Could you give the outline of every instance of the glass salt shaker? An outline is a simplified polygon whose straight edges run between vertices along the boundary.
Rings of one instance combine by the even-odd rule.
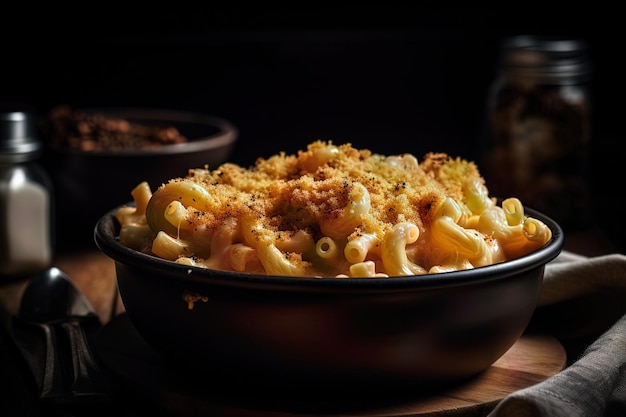
[[[0,277],[18,277],[40,271],[51,265],[54,247],[53,198],[52,183],[46,171],[39,165],[38,160],[42,152],[42,145],[37,133],[36,112],[23,104],[0,102],[0,246]]]
[[[504,198],[518,196],[524,205],[538,210],[553,218],[566,230],[580,229],[588,226],[591,221],[590,149],[591,133],[591,65],[587,43],[583,40],[530,36],[519,36],[504,40],[501,46],[498,73],[488,94],[486,114],[487,134],[484,139],[481,158],[481,170],[493,195]]]

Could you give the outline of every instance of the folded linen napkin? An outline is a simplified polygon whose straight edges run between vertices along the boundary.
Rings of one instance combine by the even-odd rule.
[[[576,417],[580,416],[603,417],[626,416],[626,255],[614,254],[588,258],[564,250],[558,257],[546,266],[537,312],[532,322],[542,322],[534,327],[552,333],[566,343],[592,337],[591,342],[577,357],[568,358],[571,362],[563,371],[540,383],[513,393],[502,400],[487,417],[520,417],[551,416]]]

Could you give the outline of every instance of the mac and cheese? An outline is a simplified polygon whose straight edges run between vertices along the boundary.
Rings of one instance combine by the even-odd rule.
[[[258,159],[254,166],[246,168],[230,163],[223,164],[216,169],[190,169],[187,177],[171,179],[153,192],[145,181],[131,192],[135,204],[118,209],[116,216],[121,224],[120,242],[125,245],[181,264],[239,272],[291,276],[332,277],[387,277],[437,273],[485,266],[521,256],[541,247],[551,239],[551,231],[544,223],[526,215],[519,198],[507,198],[499,206],[488,190],[475,164],[443,153],[428,153],[420,163],[413,155],[386,156],[354,148],[349,144],[335,145],[331,142],[316,141],[294,155],[280,154]]]

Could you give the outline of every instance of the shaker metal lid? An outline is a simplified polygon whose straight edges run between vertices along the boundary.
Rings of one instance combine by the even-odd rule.
[[[23,162],[37,158],[41,152],[42,148],[42,144],[38,137],[36,113],[32,108],[22,103],[4,102],[0,102],[0,162],[9,163]]]

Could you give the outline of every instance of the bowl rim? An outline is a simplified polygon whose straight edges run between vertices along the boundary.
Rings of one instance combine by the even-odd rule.
[[[276,287],[294,290],[305,288],[329,289],[336,290],[340,288],[364,290],[394,290],[410,288],[415,289],[434,289],[445,287],[474,285],[504,279],[538,268],[542,268],[559,255],[564,245],[564,233],[560,225],[550,217],[534,209],[525,207],[526,213],[544,222],[552,230],[552,238],[542,247],[523,256],[498,263],[472,269],[421,275],[365,278],[303,277],[282,276],[241,273],[233,271],[209,269],[201,267],[183,265],[129,248],[119,243],[117,236],[120,227],[115,217],[115,213],[120,207],[134,204],[128,203],[111,210],[99,219],[94,228],[94,240],[98,249],[117,263],[140,268],[160,275],[165,271],[174,279],[190,283],[209,283],[232,287],[253,286],[258,289],[261,284],[269,290]]]
[[[90,107],[77,109],[84,112],[96,112],[101,114],[134,119],[143,119],[166,120],[173,123],[185,123],[212,126],[218,129],[216,133],[182,143],[164,145],[156,148],[146,149],[104,150],[83,151],[76,149],[61,148],[55,149],[48,149],[47,152],[66,155],[104,157],[136,156],[145,157],[163,155],[185,154],[222,148],[232,144],[239,138],[239,129],[231,121],[218,116],[196,112],[161,108],[133,107]]]

